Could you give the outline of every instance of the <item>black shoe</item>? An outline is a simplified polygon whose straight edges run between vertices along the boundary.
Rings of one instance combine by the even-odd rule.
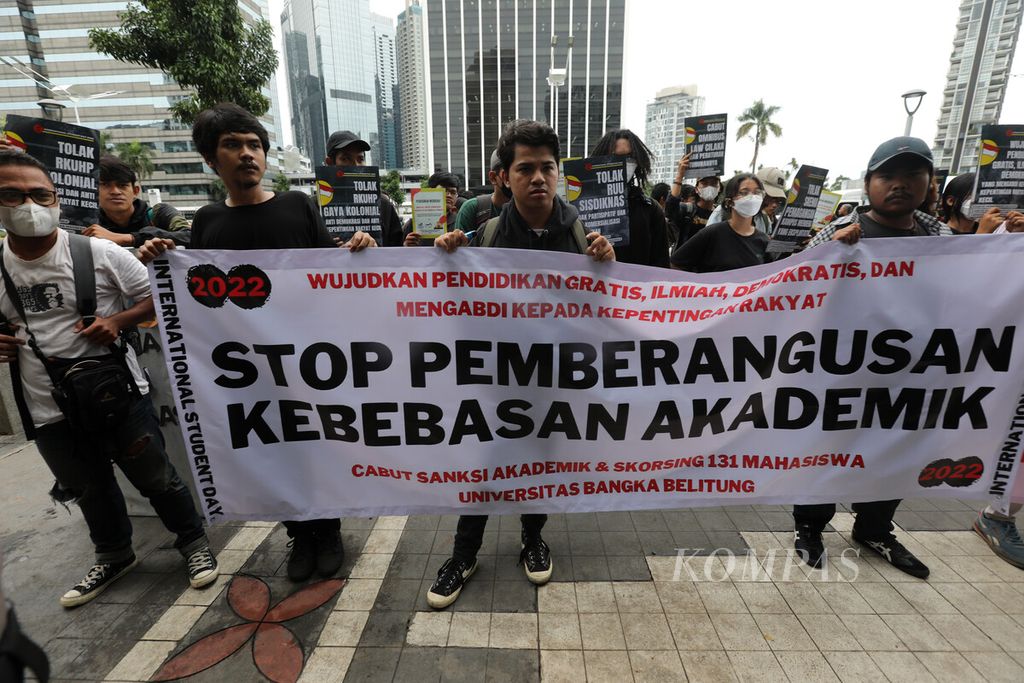
[[[116,563],[100,563],[93,566],[82,580],[60,598],[60,604],[67,608],[82,605],[94,599],[115,581],[120,578],[137,565],[137,558],[133,555],[130,559]]]
[[[209,547],[205,547],[190,554],[186,560],[189,579],[191,587],[196,589],[204,587],[214,582],[219,574],[218,564],[214,556]]]
[[[311,577],[317,565],[316,540],[312,534],[306,533],[294,537],[289,543],[291,550],[287,563],[287,577],[294,582],[303,582]]]
[[[333,530],[325,533],[316,535],[316,566],[319,576],[330,577],[337,573],[344,561],[344,551],[342,539],[339,530]]]
[[[794,549],[803,562],[814,569],[821,569],[824,563],[825,553],[821,532],[817,531],[806,525],[797,525],[795,532]]]
[[[550,580],[553,568],[549,548],[539,534],[535,536],[528,536],[524,534],[522,540],[522,548],[519,562],[523,564],[527,578],[533,583],[539,585],[545,584]]]
[[[430,606],[437,609],[445,608],[457,600],[465,583],[477,569],[478,564],[475,558],[471,564],[453,557],[446,561],[439,570],[437,578],[427,592],[427,601]]]
[[[894,567],[914,577],[926,579],[930,573],[928,567],[919,560],[896,539],[891,533],[872,539],[858,535],[855,531],[852,535],[852,539],[872,550],[882,557]]]

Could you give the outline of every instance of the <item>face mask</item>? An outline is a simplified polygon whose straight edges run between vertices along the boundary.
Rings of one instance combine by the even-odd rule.
[[[7,231],[19,237],[44,237],[50,235],[58,228],[60,221],[60,212],[58,206],[46,207],[28,201],[16,207],[0,207],[0,222]]]
[[[634,179],[637,166],[637,162],[631,158],[626,158],[625,164],[626,182],[630,182]]]
[[[961,205],[960,213],[965,217],[969,217],[969,213],[971,209],[972,205],[972,200],[969,198],[963,201]]]
[[[718,194],[718,190],[717,186],[706,186],[699,189],[698,193],[701,199],[705,201],[712,201],[716,198]]]
[[[747,218],[752,217],[758,213],[763,201],[763,197],[755,195],[748,195],[734,200],[733,209],[740,215]]]

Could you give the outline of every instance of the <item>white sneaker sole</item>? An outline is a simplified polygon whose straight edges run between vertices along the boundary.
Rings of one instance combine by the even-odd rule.
[[[70,591],[60,598],[60,602],[61,606],[67,608],[79,606],[95,599],[115,582],[137,566],[138,562],[138,557],[131,564],[127,566],[100,587],[84,595],[69,595]]]
[[[454,603],[458,598],[462,590],[461,586],[450,595],[444,596],[428,590],[427,596],[427,602],[430,607],[437,609],[442,609]],[[468,579],[474,574],[478,566],[478,562],[475,562],[473,566],[469,569],[463,577],[463,587]]]
[[[1024,563],[1011,556],[1003,551],[996,538],[988,533],[975,522],[972,528],[986,543],[997,557],[1002,559],[1009,564],[1018,568],[1024,569]]]
[[[530,572],[524,562],[524,571],[529,581],[536,585],[544,585],[549,581],[553,573],[553,560],[549,560],[549,566],[546,570],[539,572]]]
[[[197,577],[190,577],[189,580],[190,584],[193,589],[199,589],[207,586],[213,583],[219,576],[219,567],[214,567],[213,569],[206,573],[198,575]]]

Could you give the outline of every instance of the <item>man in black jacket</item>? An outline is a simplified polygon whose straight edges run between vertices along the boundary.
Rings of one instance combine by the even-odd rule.
[[[327,151],[324,164],[330,166],[364,166],[366,153],[371,149],[369,144],[350,131],[344,130],[332,133],[327,142]],[[382,246],[402,246],[404,239],[402,224],[395,207],[389,198],[381,194],[379,200],[382,235]]]
[[[512,199],[499,217],[492,219],[476,232],[471,241],[463,231],[457,229],[435,239],[435,245],[451,252],[465,245],[507,248],[546,250],[590,255],[595,261],[615,261],[615,252],[608,240],[595,231],[586,235],[576,209],[557,196],[559,141],[554,130],[545,123],[518,119],[508,125],[498,143],[497,152],[502,164],[501,181],[511,189]],[[436,608],[446,607],[457,599],[465,582],[477,569],[476,555],[480,548],[487,519],[486,515],[462,515],[459,519],[454,545],[453,557],[444,563],[427,595],[428,604]],[[546,583],[552,574],[550,551],[540,534],[548,516],[540,514],[526,514],[521,516],[522,530],[522,551],[520,557],[528,579],[538,585]]]
[[[151,207],[139,197],[140,189],[136,173],[117,156],[105,155],[100,158],[98,195],[100,208],[99,223],[88,227],[82,232],[87,236],[110,240],[121,246],[139,248],[147,239],[160,238],[170,239],[178,246],[189,246],[191,235],[189,223],[173,206],[162,202]]]

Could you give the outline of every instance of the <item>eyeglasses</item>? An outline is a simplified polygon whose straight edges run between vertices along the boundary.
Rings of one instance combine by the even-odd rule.
[[[27,192],[11,188],[0,188],[0,205],[7,207],[16,207],[25,203],[26,198],[31,198],[34,203],[41,206],[51,206],[57,203],[57,195],[54,191],[43,189],[34,189]]]

